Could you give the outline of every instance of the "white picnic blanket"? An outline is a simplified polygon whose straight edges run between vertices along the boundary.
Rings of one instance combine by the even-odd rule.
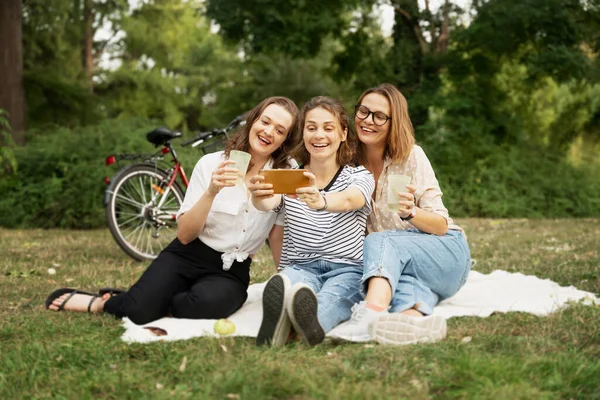
[[[472,270],[467,282],[455,296],[440,303],[434,308],[434,314],[447,318],[462,316],[473,316],[486,317],[495,312],[506,312],[513,311],[526,312],[541,316],[551,313],[565,306],[571,301],[581,301],[587,305],[600,305],[600,299],[591,293],[579,290],[573,286],[563,287],[548,279],[500,270],[496,270],[489,274],[483,274]],[[122,321],[125,329],[122,339],[126,342],[144,342],[182,340],[202,336],[218,336],[213,331],[215,320],[200,320],[165,318],[140,326],[126,318]],[[248,298],[242,308],[228,318],[237,327],[234,336],[243,336],[256,337],[260,326],[262,315],[262,293],[265,283],[251,285],[248,290]],[[161,336],[157,336],[146,327],[162,328],[168,334]]]

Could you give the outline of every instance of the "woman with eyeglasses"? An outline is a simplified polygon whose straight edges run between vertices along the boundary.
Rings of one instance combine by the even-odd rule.
[[[371,214],[367,222],[368,235],[363,248],[364,259],[363,290],[366,294],[365,300],[354,306],[351,320],[332,331],[331,335],[338,339],[356,341],[374,341],[387,344],[404,344],[440,340],[446,336],[446,322],[444,318],[431,315],[437,303],[456,294],[466,281],[470,268],[470,252],[463,229],[454,223],[442,201],[442,193],[431,165],[422,148],[415,144],[415,138],[406,100],[397,88],[388,83],[367,90],[360,96],[355,108],[355,126],[360,142],[356,163],[364,166],[373,174],[376,183]]]

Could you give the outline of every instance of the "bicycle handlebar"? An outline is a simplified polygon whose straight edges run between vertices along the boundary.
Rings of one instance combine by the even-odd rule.
[[[238,116],[233,120],[230,123],[226,128],[220,129],[214,129],[211,131],[205,132],[201,132],[196,135],[192,138],[186,141],[180,145],[185,146],[192,144],[192,148],[200,144],[206,140],[216,136],[226,134],[237,127],[245,125],[246,122],[244,114]]]

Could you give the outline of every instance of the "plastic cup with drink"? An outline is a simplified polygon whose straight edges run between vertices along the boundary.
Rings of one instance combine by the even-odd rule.
[[[387,204],[388,210],[395,212],[399,212],[399,202],[402,198],[397,193],[405,193],[409,192],[406,186],[411,183],[411,177],[409,176],[397,174],[388,175],[387,188]]]

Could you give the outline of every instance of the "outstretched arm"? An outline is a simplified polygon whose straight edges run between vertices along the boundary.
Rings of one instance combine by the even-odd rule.
[[[297,195],[300,200],[307,204],[310,208],[318,210],[324,209],[329,212],[340,213],[348,212],[362,208],[366,204],[367,200],[361,190],[355,186],[351,186],[340,192],[324,194],[320,193],[316,185],[316,176],[309,172],[303,173],[308,177],[311,186],[297,189]]]

